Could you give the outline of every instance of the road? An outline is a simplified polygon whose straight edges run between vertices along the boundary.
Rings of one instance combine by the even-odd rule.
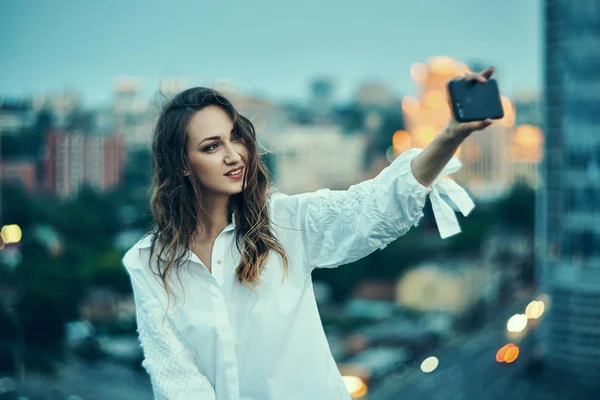
[[[510,315],[523,311],[524,304],[516,304],[481,332],[468,338],[460,339],[455,343],[440,350],[439,354],[433,354],[439,358],[439,367],[428,375],[414,367],[410,373],[391,379],[368,395],[368,400],[411,400],[415,399],[432,400],[569,400],[589,400],[598,399],[598,388],[585,387],[562,376],[552,376],[545,372],[537,375],[528,374],[529,362],[533,353],[534,336],[529,333],[519,345],[521,353],[513,364],[498,363],[495,358],[497,350],[510,341],[506,338],[505,323]]]
[[[134,371],[118,364],[107,362],[100,362],[93,364],[70,360],[68,364],[61,365],[56,376],[49,377],[33,375],[27,376],[27,383],[25,387],[20,388],[20,394],[36,400],[62,399],[71,395],[75,395],[87,400],[149,400],[153,398],[150,382],[147,374],[141,371]],[[50,394],[53,391],[62,393],[62,397]]]
[[[438,355],[439,365],[436,370],[428,374],[416,371],[393,384],[379,390],[377,394],[370,395],[369,400],[428,399],[435,400],[458,400],[485,399],[492,400],[496,399],[517,398],[514,394],[521,390],[518,386],[512,385],[512,379],[520,370],[519,359],[512,364],[500,364],[495,361],[495,355],[498,349],[506,343],[503,330],[492,330],[472,338],[461,346],[448,350],[443,354]]]

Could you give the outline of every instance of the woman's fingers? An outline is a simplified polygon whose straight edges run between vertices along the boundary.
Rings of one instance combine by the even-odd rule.
[[[475,74],[473,78],[474,79],[481,83],[485,83],[487,82],[487,78],[481,74]]]
[[[492,124],[492,120],[491,119],[487,119],[483,121],[480,121],[476,127],[475,131],[479,131],[484,129]]]
[[[479,129],[483,129],[491,125],[494,122],[490,119],[485,119],[487,120],[482,121],[482,127]]]
[[[486,80],[490,78],[494,72],[496,70],[492,67],[490,67],[485,70],[486,71],[481,72],[481,75],[485,77],[486,79]]]
[[[490,119],[487,119],[483,121],[476,121],[464,123],[460,124],[464,130],[470,133],[473,132],[482,130],[486,128],[492,124],[494,122]]]
[[[490,67],[485,70],[479,73],[475,73],[471,72],[465,74],[460,78],[458,79],[469,80],[473,80],[477,81],[481,83],[486,83],[489,78],[491,77],[494,72],[495,71],[493,67]]]

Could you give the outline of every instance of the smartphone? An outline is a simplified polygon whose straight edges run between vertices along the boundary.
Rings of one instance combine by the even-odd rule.
[[[489,79],[486,83],[483,83],[471,80],[453,80],[448,83],[448,90],[452,111],[456,121],[460,122],[481,121],[488,119],[500,119],[504,117],[504,113],[500,97],[497,81],[493,79]]]

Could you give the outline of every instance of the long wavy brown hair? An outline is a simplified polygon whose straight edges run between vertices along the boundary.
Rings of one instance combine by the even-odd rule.
[[[238,113],[230,101],[216,90],[200,87],[184,90],[166,103],[161,112],[155,128],[152,148],[153,178],[150,203],[155,225],[151,248],[152,259],[156,259],[156,264],[151,264],[155,275],[160,278],[166,291],[172,295],[168,281],[172,271],[180,268],[186,260],[192,237],[199,225],[198,213],[202,198],[202,191],[193,177],[184,176],[184,171],[190,169],[187,156],[188,124],[193,115],[207,106],[218,106],[226,112],[233,122],[235,131],[247,148],[248,154],[242,192],[231,196],[228,209],[230,218],[235,213],[236,244],[242,258],[236,269],[238,281],[253,289],[252,284],[260,283],[260,275],[272,250],[279,254],[284,262],[284,277],[288,271],[288,259],[284,249],[272,232],[267,207],[267,198],[271,189],[267,167],[261,161],[257,146],[255,129],[250,120]]]

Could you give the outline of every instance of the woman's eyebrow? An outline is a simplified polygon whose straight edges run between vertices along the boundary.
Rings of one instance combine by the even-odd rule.
[[[199,147],[204,141],[211,140],[220,140],[221,138],[221,136],[219,135],[215,136],[212,136],[204,139],[199,142],[198,145]],[[235,128],[232,128],[231,132],[229,133],[232,134],[234,132]]]
[[[208,140],[217,140],[221,139],[221,136],[211,136],[213,137],[209,137],[204,139],[200,141],[198,145],[199,145]]]

